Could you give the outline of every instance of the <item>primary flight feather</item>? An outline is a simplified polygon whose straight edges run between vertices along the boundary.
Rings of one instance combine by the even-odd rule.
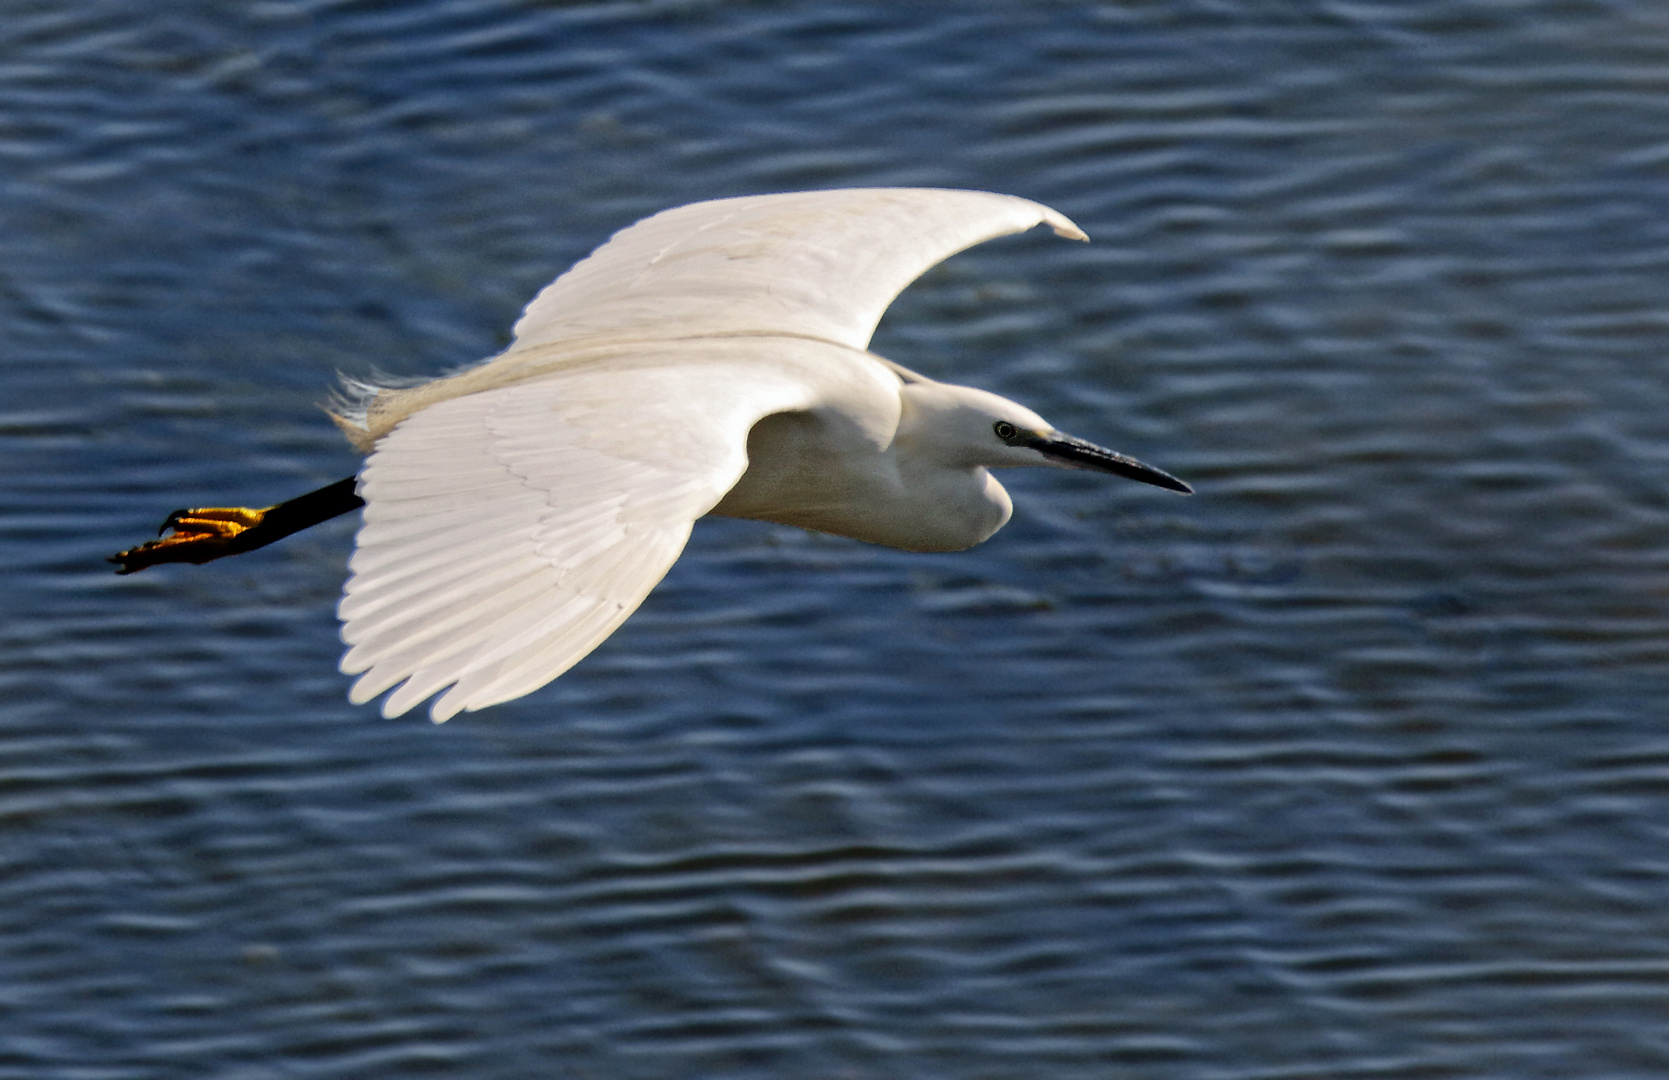
[[[696,519],[709,513],[791,524],[910,550],[954,551],[982,542],[1008,520],[1011,504],[989,468],[1034,465],[1095,469],[1187,493],[1189,486],[1159,470],[1056,431],[1032,411],[984,391],[931,381],[865,350],[890,300],[926,269],[967,246],[1046,223],[1061,237],[1085,238],[1064,215],[1022,198],[979,192],[920,189],[852,189],[715,200],[664,211],[620,232],[537,295],[517,323],[510,349],[475,368],[408,389],[366,387],[359,407],[336,417],[354,444],[370,454],[355,486],[346,481],[272,508],[181,510],[168,519],[172,535],[114,556],[125,573],[164,561],[203,561],[248,550],[363,504],[364,516],[339,613],[356,703],[384,694],[384,715],[397,715],[430,698],[434,721],[525,695],[566,671],[621,625],[676,560]]]

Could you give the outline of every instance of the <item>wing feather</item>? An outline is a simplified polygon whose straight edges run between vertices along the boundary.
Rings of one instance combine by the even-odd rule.
[[[349,566],[356,576],[350,578],[346,594],[351,597],[364,591],[370,582],[382,582],[386,575],[433,572],[465,561],[488,560],[518,540],[529,539],[537,532],[537,525],[519,523],[516,519],[478,518],[460,514],[447,524],[409,530],[372,532],[370,526],[363,527],[358,540],[359,548]]]
[[[983,241],[1047,224],[1062,236],[1083,240],[1084,234],[1064,216],[1040,204],[1009,195],[941,189],[860,188],[752,196],[696,203],[661,212],[623,230],[536,296],[515,326],[515,350],[584,339],[774,333],[809,337],[864,349],[886,307],[911,281],[948,256]]]
[[[780,361],[783,354],[830,347],[758,339],[748,342],[668,342],[638,355],[629,371],[596,366],[570,369],[437,403],[405,419],[379,443],[360,479],[366,510],[339,613],[344,622],[342,671],[359,676],[349,697],[360,703],[387,692],[383,713],[394,716],[439,693],[430,711],[435,720],[519,696],[554,678],[589,652],[624,621],[677,559],[694,520],[715,505],[746,468],[746,434],[762,415],[815,405],[813,382]]]
[[[523,637],[542,642],[556,653],[556,663],[567,658],[564,641],[552,641],[552,628],[561,628],[563,640],[567,638],[574,626],[597,609],[583,597],[574,594],[555,606],[533,611],[540,606],[536,601],[517,609],[516,614],[523,617],[506,624],[504,628],[519,627],[519,635],[506,635],[502,627],[490,637],[484,634],[469,640],[425,666],[417,669],[409,680],[385,701],[385,714],[397,715],[462,679],[457,664],[449,663],[468,648],[479,653],[463,670],[463,674],[494,667],[496,654],[504,649],[506,641],[515,641]],[[478,700],[476,695],[463,694],[452,698],[457,709],[443,710],[438,700],[431,705],[431,717],[437,722],[443,722],[460,709],[496,703]],[[539,685],[551,677],[548,672]]]
[[[380,582],[376,594],[360,592],[345,596],[337,609],[342,618],[357,618],[391,606],[426,603],[437,603],[454,595],[498,588],[503,582],[525,580],[539,571],[540,564],[507,559],[485,570],[472,561],[462,560],[427,570],[401,568]]]
[[[424,645],[437,639],[462,640],[484,629],[487,622],[503,618],[529,600],[530,586],[538,586],[538,574],[518,566],[517,580],[449,597],[444,601],[403,605],[393,617],[377,626],[376,631],[360,638],[343,662],[345,666],[355,666],[354,650],[364,657],[396,649]]]
[[[374,663],[350,692],[350,698],[363,703],[405,679],[411,690],[384,703],[384,715],[395,716],[460,678],[465,671],[491,662],[493,653],[504,643],[543,636],[580,616],[589,605],[578,594],[563,595],[552,589],[541,589],[515,598],[496,611],[488,624],[473,627],[462,633],[426,634],[407,640],[397,639],[383,646]]]
[[[548,670],[564,661],[568,652],[577,650],[583,655],[591,651],[611,634],[629,614],[601,608],[593,608],[565,628],[573,637],[574,645],[534,643],[472,671],[455,689],[460,701],[469,701],[476,708],[513,699],[535,690],[549,681]],[[438,710],[452,705],[443,698],[435,704]]]

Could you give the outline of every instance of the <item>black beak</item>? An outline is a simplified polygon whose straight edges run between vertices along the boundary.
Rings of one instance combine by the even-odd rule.
[[[1057,432],[1036,435],[1023,443],[1045,456],[1053,464],[1061,467],[1096,471],[1120,476],[1184,494],[1192,494],[1193,490],[1188,484],[1165,472],[1127,456],[1106,449],[1084,440]]]

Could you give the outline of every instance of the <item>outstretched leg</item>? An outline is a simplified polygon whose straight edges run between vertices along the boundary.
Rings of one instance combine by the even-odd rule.
[[[202,563],[260,548],[287,536],[365,505],[357,494],[355,478],[351,477],[263,510],[242,507],[182,509],[169,514],[158,534],[172,530],[172,534],[118,553],[107,560],[118,565],[117,574],[129,574],[160,563],[179,562]]]

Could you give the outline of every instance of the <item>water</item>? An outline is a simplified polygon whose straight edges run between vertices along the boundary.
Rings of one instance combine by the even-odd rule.
[[[1668,444],[1669,17],[1649,1],[1007,4],[13,3],[0,21],[0,605],[0,1077],[919,1077],[952,1078],[1659,1077],[1669,1070],[1669,504],[1662,480]],[[182,504],[268,503],[352,473],[358,463],[315,407],[336,373],[430,374],[493,352],[535,289],[618,228],[661,207],[722,195],[870,183],[980,187],[1038,198],[1077,219],[1094,245],[1027,236],[964,253],[908,291],[880,328],[877,350],[929,373],[989,388],[1197,484],[1193,500],[1074,473],[1012,475],[1017,520],[973,553],[922,557],[750,523],[709,521],[647,606],[579,668],[532,697],[439,727],[347,705],[332,610],[354,526],[345,519],[243,559],[115,579],[101,561]]]

